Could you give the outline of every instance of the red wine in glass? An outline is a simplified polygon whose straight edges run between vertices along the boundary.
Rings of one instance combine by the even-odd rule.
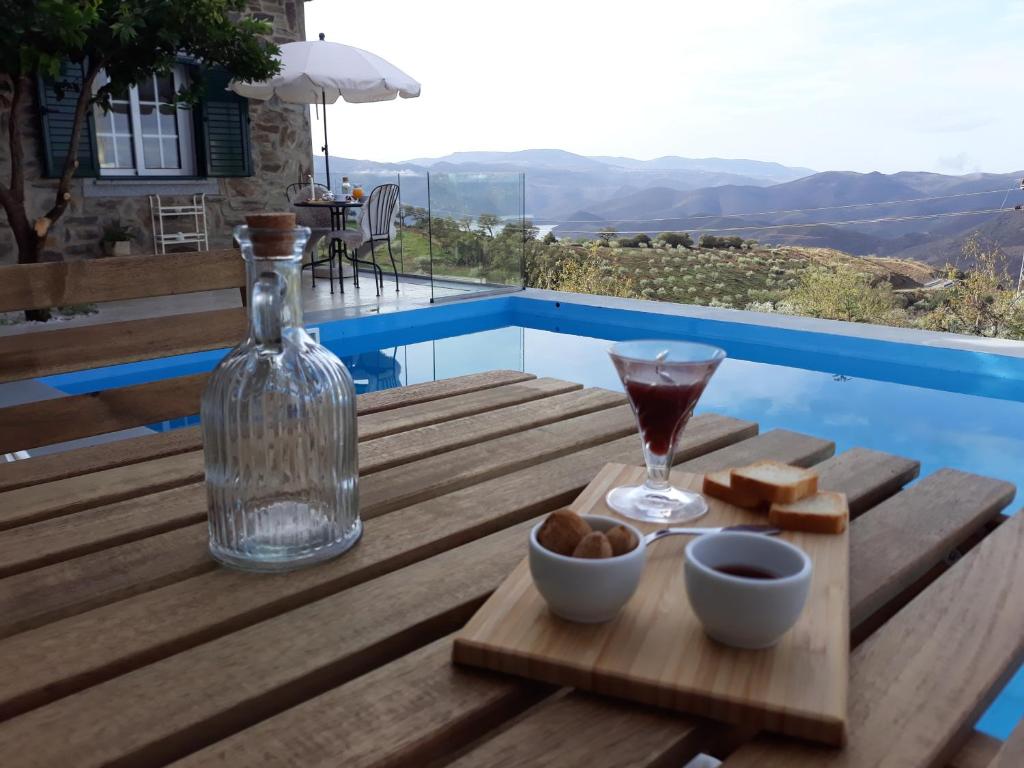
[[[609,352],[633,408],[642,440],[644,458],[647,468],[647,479],[643,485],[618,487],[609,492],[605,500],[612,509],[626,516],[647,522],[674,523],[696,519],[707,512],[707,504],[700,494],[675,488],[668,479],[678,440],[709,380],[725,356],[724,351],[709,345],[678,341],[629,341],[614,344]]]
[[[679,434],[689,420],[695,406],[706,386],[706,380],[686,384],[661,384],[630,381],[625,384],[626,391],[634,410],[640,431],[649,451],[659,455],[667,454],[675,444]]]

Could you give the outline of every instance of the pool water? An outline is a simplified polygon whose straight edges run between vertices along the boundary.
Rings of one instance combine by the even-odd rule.
[[[922,476],[946,466],[1005,479],[1024,488],[1024,403],[950,392],[850,376],[840,370],[816,371],[729,357],[717,370],[698,405],[697,412],[711,411],[758,422],[763,431],[779,427],[835,440],[837,452],[858,446],[920,459]],[[498,368],[510,368],[620,391],[622,386],[608,358],[609,340],[520,327],[508,327],[346,357],[355,378],[371,383],[373,372],[393,361],[387,375],[408,384]]]
[[[1004,479],[1024,488],[1024,388],[1015,378],[1012,359],[991,355],[967,356],[950,363],[947,352],[906,345],[905,352],[872,341],[807,333],[795,339],[777,331],[733,323],[680,326],[644,313],[619,311],[620,322],[608,322],[596,309],[594,319],[546,314],[543,303],[536,314],[460,309],[428,316],[452,320],[422,323],[414,311],[386,317],[325,323],[320,329],[323,342],[346,362],[360,393],[496,369],[513,369],[619,391],[623,390],[606,353],[612,340],[663,335],[707,341],[723,346],[729,355],[712,379],[697,408],[758,422],[762,430],[784,428],[835,440],[837,453],[858,446],[919,459],[922,477],[946,466]],[[68,393],[85,392],[210,370],[225,353],[216,351],[48,377],[41,380]],[[1005,739],[1024,713],[1024,672],[1022,668],[977,725],[990,735]],[[151,426],[159,431],[196,422],[196,416]],[[397,315],[410,316],[400,327]]]

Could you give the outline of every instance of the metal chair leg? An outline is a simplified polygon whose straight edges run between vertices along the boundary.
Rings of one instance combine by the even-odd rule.
[[[334,256],[329,249],[328,254],[329,274],[330,294],[333,295],[334,293]]]
[[[345,261],[341,257],[341,252],[338,250],[338,286],[341,290],[342,293],[345,293]]]
[[[388,249],[389,257],[391,261],[395,278],[396,288],[396,292],[400,291],[399,290],[399,280],[397,270],[397,266],[393,255],[390,236],[389,236],[387,240],[387,245]]]
[[[372,263],[373,267],[376,293],[379,298],[383,285],[383,280],[381,271],[378,267],[375,254],[374,241],[371,236],[370,242]]]
[[[349,261],[353,268],[353,278],[354,286],[357,290],[360,286],[359,279],[358,261],[349,255],[347,243],[342,243],[343,253],[343,258]],[[356,252],[356,256],[358,256],[358,249]]]

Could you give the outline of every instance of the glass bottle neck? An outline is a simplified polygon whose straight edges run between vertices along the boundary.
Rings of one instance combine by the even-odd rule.
[[[262,259],[250,257],[246,259],[250,320],[252,328],[257,322],[255,315],[257,309],[253,300],[253,287],[260,276],[266,273],[275,273],[283,288],[280,303],[280,327],[282,331],[302,327],[303,321],[301,286],[301,261],[297,259]]]

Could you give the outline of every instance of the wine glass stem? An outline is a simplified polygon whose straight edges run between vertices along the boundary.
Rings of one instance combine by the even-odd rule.
[[[664,490],[670,487],[669,475],[672,465],[673,453],[671,449],[663,456],[652,452],[645,443],[643,449],[647,472],[646,487],[652,490]]]

